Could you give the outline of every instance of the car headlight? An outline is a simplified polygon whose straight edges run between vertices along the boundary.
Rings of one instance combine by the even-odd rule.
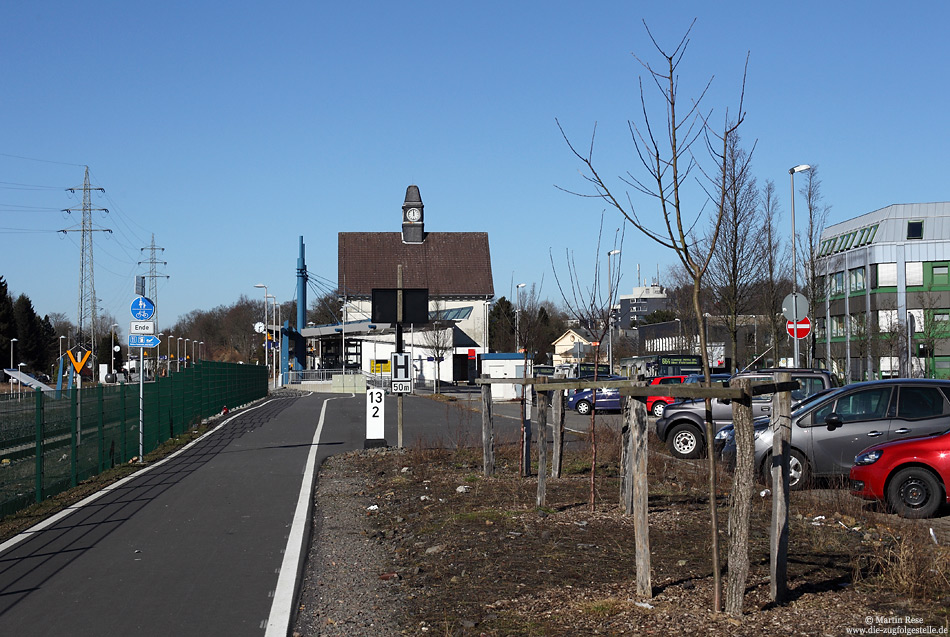
[[[725,441],[731,438],[734,430],[728,429],[720,429],[715,435],[714,439],[718,441]]]
[[[862,453],[856,456],[854,462],[855,465],[869,465],[875,463],[882,455],[882,450],[873,450],[868,452]]]

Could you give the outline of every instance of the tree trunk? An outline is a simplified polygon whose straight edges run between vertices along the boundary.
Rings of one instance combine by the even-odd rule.
[[[722,598],[721,571],[719,553],[719,530],[717,506],[716,462],[712,443],[715,433],[712,418],[711,402],[708,397],[705,401],[705,426],[708,475],[709,502],[710,512],[711,557],[713,578],[713,613],[719,613],[722,608]],[[706,386],[710,387],[710,364],[705,330],[699,329],[700,348],[704,366]],[[701,277],[694,274],[693,301],[694,310],[698,325],[702,325],[702,313],[700,303],[700,295]]]
[[[749,544],[750,522],[754,476],[754,447],[751,402],[751,380],[742,377],[734,383],[747,394],[742,400],[734,399],[732,403],[736,450],[736,464],[733,483],[733,492],[729,519],[730,541],[728,560],[728,576],[726,596],[726,613],[741,617],[749,568]]]

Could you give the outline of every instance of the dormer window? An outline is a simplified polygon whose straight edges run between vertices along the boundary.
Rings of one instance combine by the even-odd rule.
[[[919,220],[917,221],[908,221],[907,226],[907,234],[906,236],[907,240],[921,240],[923,237],[923,221]]]

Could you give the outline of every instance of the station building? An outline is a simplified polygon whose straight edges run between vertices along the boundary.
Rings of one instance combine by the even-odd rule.
[[[342,232],[338,234],[338,288],[341,292],[342,315],[340,324],[302,329],[316,354],[315,367],[359,369],[366,373],[389,374],[388,362],[395,349],[395,326],[371,322],[373,289],[397,289],[399,265],[402,271],[402,288],[427,288],[429,303],[429,322],[421,325],[404,324],[404,350],[411,354],[415,383],[429,384],[437,377],[442,383],[474,380],[476,356],[488,352],[488,315],[494,294],[488,234],[484,232],[430,232],[426,230],[424,206],[417,185],[411,185],[407,189],[401,212],[401,232]]]

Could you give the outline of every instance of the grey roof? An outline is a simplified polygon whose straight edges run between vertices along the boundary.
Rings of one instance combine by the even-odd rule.
[[[922,239],[911,241],[916,244],[950,241],[950,202],[937,202],[935,203],[896,204],[826,227],[822,233],[819,248],[819,256],[824,257],[867,246],[873,247],[907,242],[907,222],[912,221],[922,221],[923,234]]]

